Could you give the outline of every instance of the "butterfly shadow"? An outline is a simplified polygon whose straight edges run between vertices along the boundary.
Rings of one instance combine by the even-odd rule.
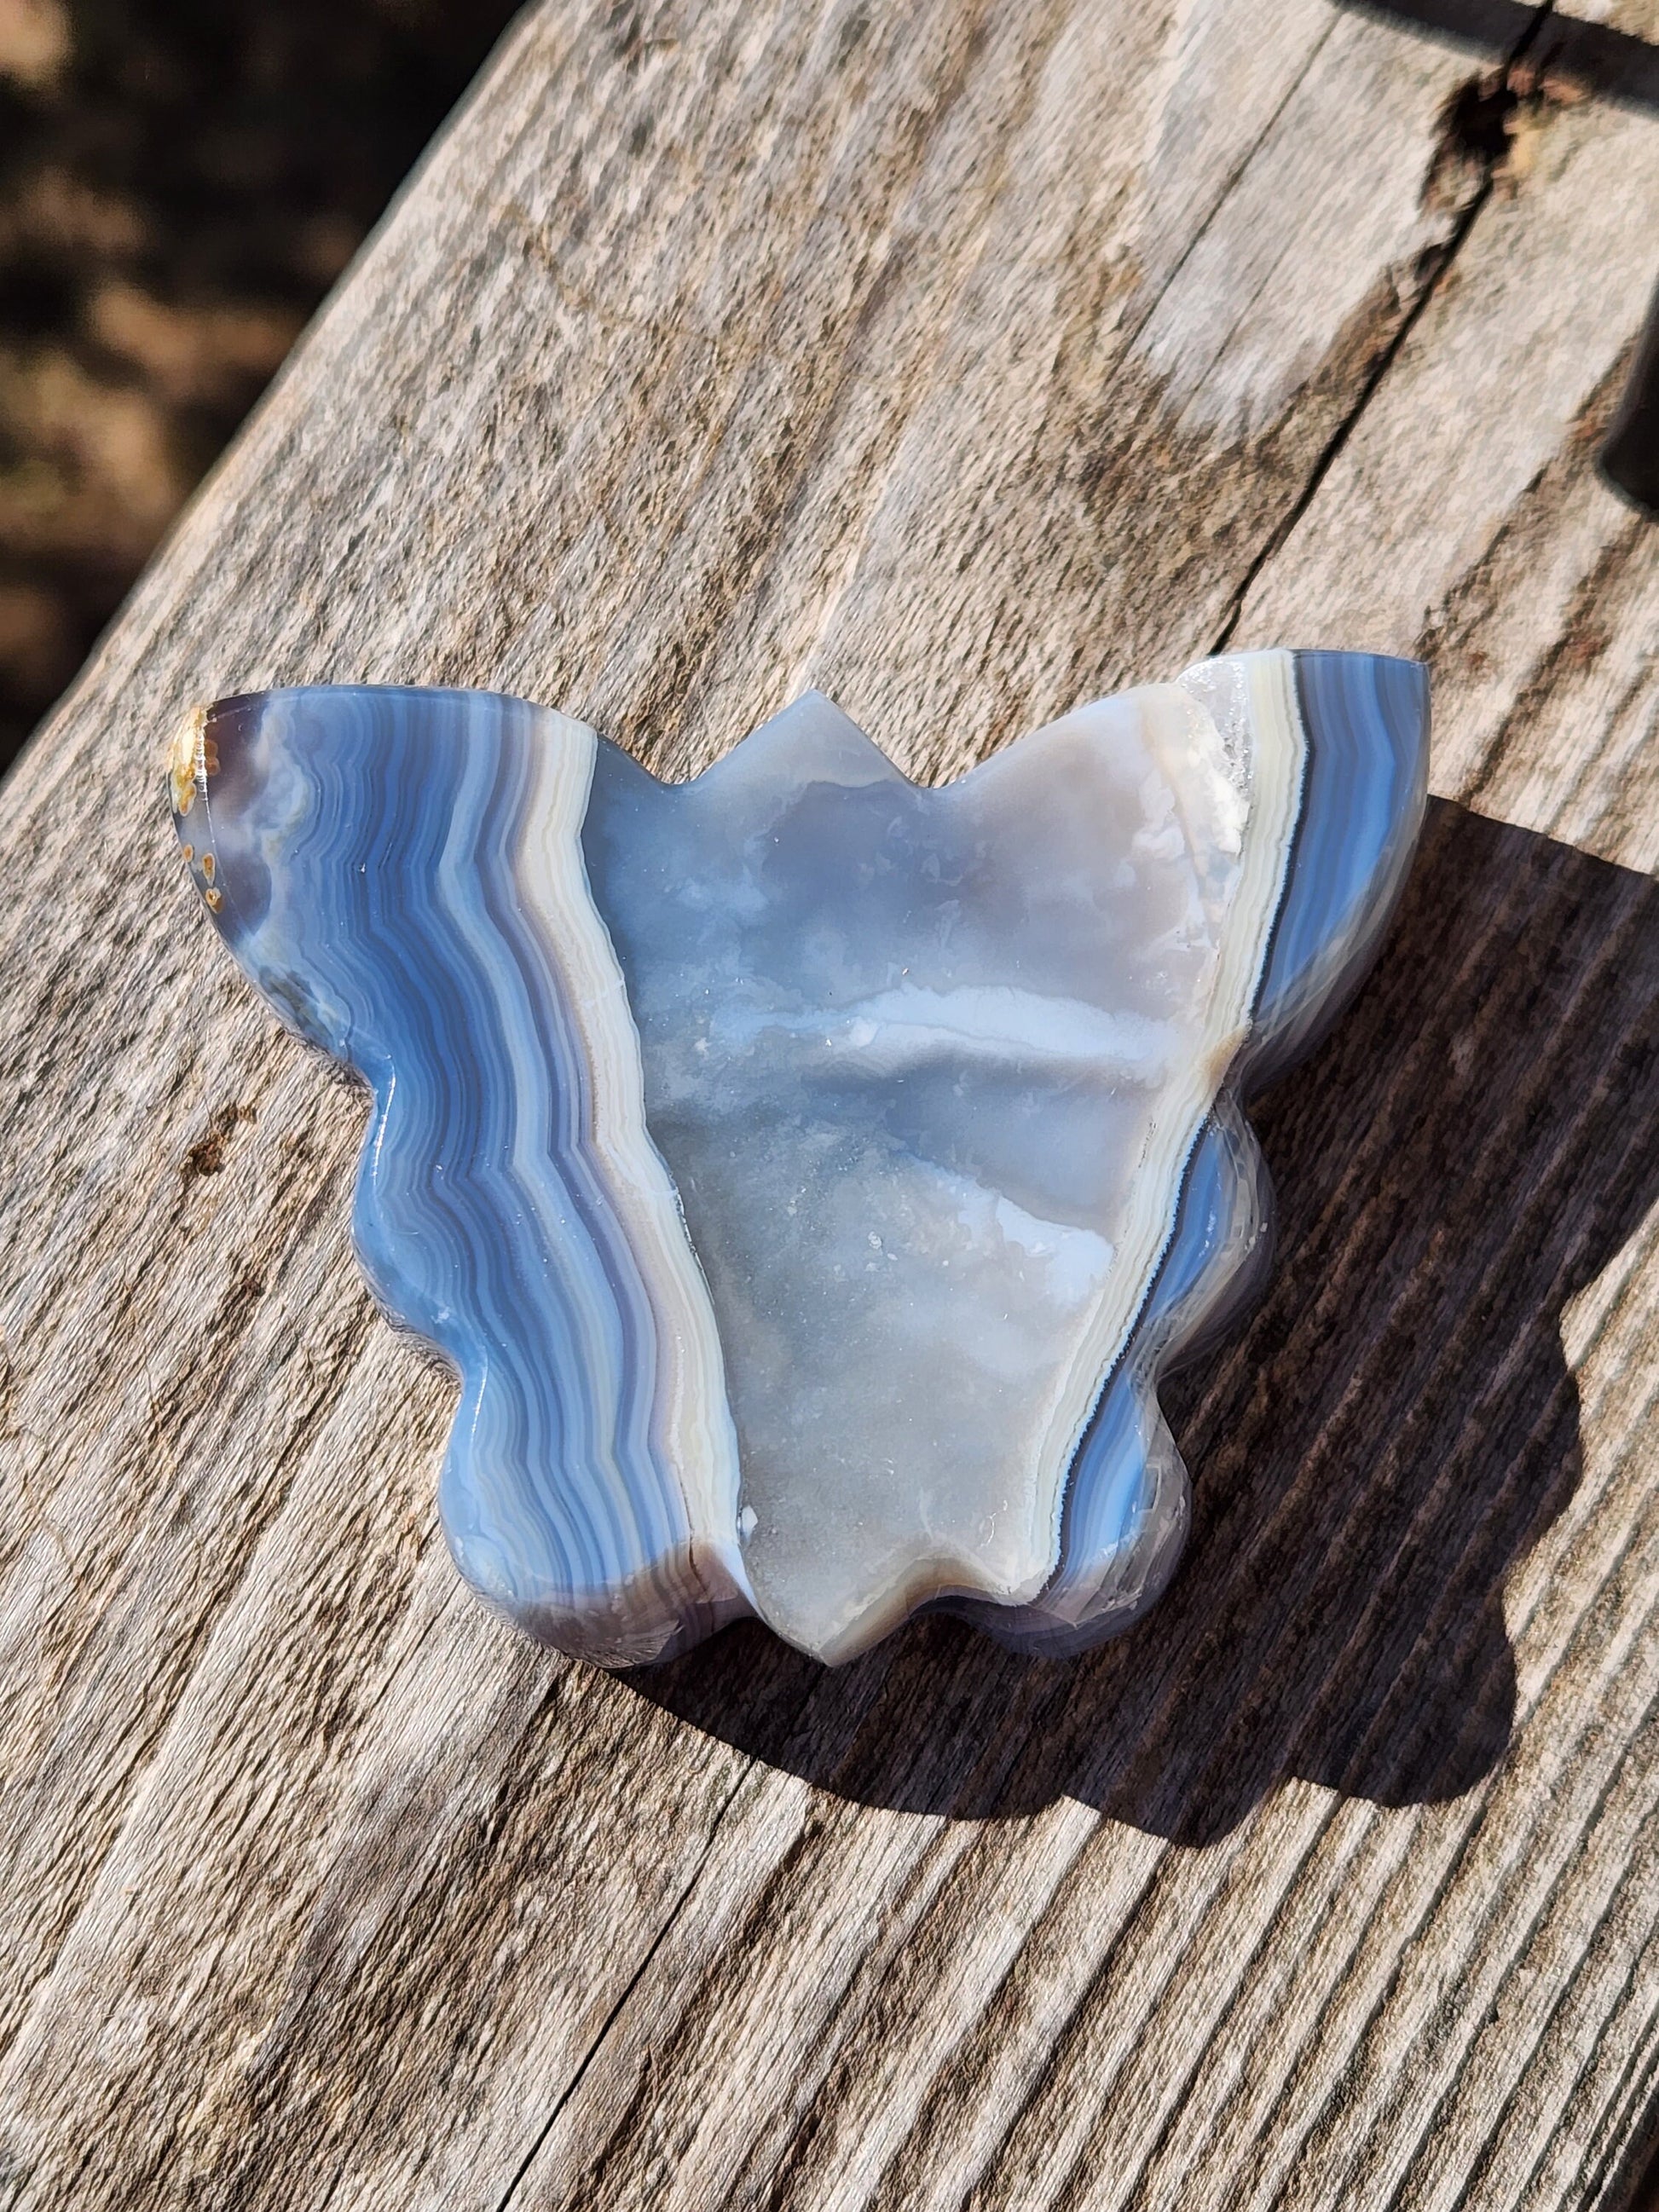
[[[1563,1327],[1659,1195],[1659,886],[1574,848],[1437,800],[1393,939],[1360,1000],[1317,1056],[1285,1080],[1253,1114],[1279,1194],[1279,1247],[1268,1293],[1242,1341],[1164,1388],[1164,1406],[1194,1475],[1194,1526],[1185,1559],[1167,1595],[1132,1633],[1075,1662],[1024,1662],[946,1617],[923,1618],[845,1669],[823,1669],[747,1622],[666,1667],[627,1678],[639,1694],[744,1751],[853,1801],[921,1813],[1013,1818],[1070,1796],[1143,1829],[1195,1846],[1224,1836],[1282,1779],[1296,1775],[1389,1807],[1454,1797],[1488,1775],[1506,1753],[1516,1711],[1516,1671],[1504,1613],[1505,1583],[1574,1492],[1581,1467],[1577,1393],[1563,1351]]]

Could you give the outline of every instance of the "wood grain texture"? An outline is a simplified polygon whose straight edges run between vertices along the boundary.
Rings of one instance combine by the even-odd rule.
[[[1607,2207],[1629,2199],[1659,2091],[1659,1519],[1650,1437],[1659,1365],[1658,538],[1597,482],[1592,457],[1646,306],[1659,187],[1659,117],[1643,97],[1536,97],[1524,165],[1449,134],[1470,44],[1407,11],[1226,0],[751,0],[639,7],[552,0],[525,19],[6,790],[0,943],[0,2201],[15,2207],[649,2208]],[[160,749],[191,701],[280,681],[398,678],[511,687],[592,720],[670,771],[706,761],[808,682],[827,688],[916,773],[942,775],[1078,700],[1235,640],[1420,651],[1436,672],[1437,800],[1394,943],[1351,1019],[1259,1115],[1284,1214],[1274,1286],[1245,1337],[1172,1395],[1197,1487],[1194,1540],[1176,1589],[1135,1635],[1076,1666],[1020,1664],[939,1621],[831,1675],[744,1627],[658,1674],[612,1680],[526,1647],[456,1584],[432,1505],[451,1387],[374,1316],[344,1233],[362,1103],[270,1024],[212,941],[167,848]]]

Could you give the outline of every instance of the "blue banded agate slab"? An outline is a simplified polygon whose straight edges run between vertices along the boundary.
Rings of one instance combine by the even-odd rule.
[[[292,689],[225,701],[190,720],[173,750],[171,796],[187,861],[222,935],[278,1016],[367,1082],[374,1103],[354,1206],[356,1244],[377,1298],[454,1367],[461,1395],[441,1481],[441,1516],[458,1566],[484,1598],[538,1638],[610,1666],[661,1659],[744,1613],[827,1662],[851,1658],[924,1605],[953,1609],[1018,1648],[1063,1654],[1126,1628],[1154,1601],[1174,1568],[1188,1521],[1188,1480],[1157,1403],[1158,1376],[1239,1309],[1266,1265],[1271,1195],[1239,1101],[1314,1042],[1365,969],[1405,875],[1424,803],[1428,690],[1417,665],[1360,655],[1270,652],[1231,657],[1077,710],[940,789],[915,787],[829,699],[809,692],[691,782],[664,785],[581,723],[493,694],[371,688]]]

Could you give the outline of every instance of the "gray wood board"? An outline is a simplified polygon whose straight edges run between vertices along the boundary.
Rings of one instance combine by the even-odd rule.
[[[6,789],[0,944],[0,2201],[19,2207],[641,2208],[1613,2207],[1635,2185],[1659,2074],[1659,1522],[1650,1441],[1658,1300],[1658,537],[1597,483],[1592,459],[1648,300],[1659,196],[1659,117],[1643,97],[1531,95],[1522,160],[1448,124],[1480,57],[1440,21],[1304,0],[1117,0],[552,4],[524,19]],[[945,775],[1085,696],[1176,668],[1227,639],[1421,652],[1436,674],[1436,799],[1399,928],[1354,1013],[1257,1115],[1283,1206],[1273,1287],[1243,1337],[1170,1394],[1195,1479],[1196,1529],[1176,1587],[1136,1634],[1077,1666],[1025,1665],[939,1621],[831,1675],[744,1628],[655,1675],[613,1680],[524,1645],[455,1583],[433,1510],[452,1386],[374,1316],[346,1241],[362,1100],[273,1026],[214,942],[170,848],[159,760],[179,714],[216,693],[298,680],[446,681],[514,689],[590,719],[669,773],[704,763],[810,682],[830,690],[917,775]]]

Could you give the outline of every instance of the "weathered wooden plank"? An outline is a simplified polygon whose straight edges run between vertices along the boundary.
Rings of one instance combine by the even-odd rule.
[[[19,2204],[544,2205],[1600,2204],[1629,2179],[1659,2044],[1652,1949],[1655,1526],[1644,1439],[1654,1369],[1652,1005],[1659,962],[1647,787],[1654,540],[1589,477],[1589,454],[1644,303],[1659,126],[1638,101],[1541,109],[1530,163],[1492,197],[1443,136],[1468,50],[1370,14],[1289,0],[1267,37],[1245,9],[1067,3],[606,10],[560,0],[528,19],[9,791],[0,984],[10,1180],[0,1273],[6,1346],[0,2148]],[[449,1391],[372,1318],[343,1235],[358,1106],[249,1006],[173,878],[154,789],[156,746],[191,697],[282,679],[363,677],[504,684],[597,719],[664,767],[702,761],[807,681],[825,684],[917,770],[941,773],[1086,692],[1203,651],[1242,610],[1237,633],[1429,651],[1443,702],[1437,809],[1395,951],[1348,1028],[1262,1116],[1286,1203],[1280,1273],[1258,1323],[1179,1410],[1200,1480],[1192,1560],[1137,1637],[1078,1668],[1021,1667],[937,1622],[835,1677],[744,1630],[658,1677],[619,1683],[525,1650],[453,1587],[429,1499]]]
[[[1437,679],[1436,786],[1486,813],[1619,861],[1644,884],[1658,859],[1651,808],[1654,621],[1659,611],[1659,550],[1652,531],[1596,482],[1590,463],[1631,351],[1648,239],[1632,252],[1632,210],[1659,196],[1659,125],[1637,105],[1548,114],[1521,191],[1495,197],[1284,550],[1265,570],[1245,607],[1242,639],[1292,623],[1316,635],[1361,634],[1429,657]],[[1588,1711],[1601,1725],[1614,1698],[1634,1701],[1575,1775],[1558,1845],[1538,1831],[1516,1898],[1525,1935],[1498,1920],[1462,1968],[1470,2005],[1488,1987],[1500,2021],[1462,2056],[1395,2052],[1402,2098],[1441,2098],[1433,2154],[1439,2201],[1457,2201],[1474,2171],[1483,2202],[1615,2201],[1632,2176],[1620,2133],[1644,2123],[1656,1990],[1651,1946],[1656,1841],[1649,1711],[1654,1687],[1649,1453],[1659,1285],[1650,1212],[1638,1235],[1560,1309],[1565,1367],[1577,1392],[1582,1474],[1575,1496],[1505,1579],[1505,1613],[1522,1707],[1534,1706],[1510,1754],[1517,1769],[1538,1734]],[[1360,546],[1374,536],[1390,545],[1389,573],[1362,594],[1349,587]],[[1579,2097],[1595,2072],[1622,2091],[1599,2132]],[[1650,973],[1657,917],[1648,905],[1620,952]],[[1528,2061],[1515,2087],[1505,2078],[1520,2034]]]

